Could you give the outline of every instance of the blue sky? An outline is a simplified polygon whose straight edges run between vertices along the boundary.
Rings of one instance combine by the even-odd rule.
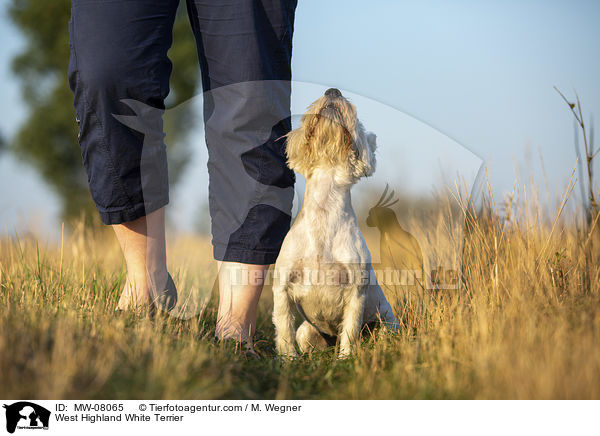
[[[544,1],[452,1],[402,2],[374,1],[365,9],[364,2],[348,1],[342,9],[337,2],[322,2],[318,14],[313,8],[301,7],[297,18],[299,32],[312,42],[295,45],[295,79],[311,81],[318,77],[322,83],[335,84],[404,111],[453,138],[485,159],[499,187],[513,184],[513,161],[518,160],[524,167],[528,148],[534,151],[540,146],[549,173],[564,177],[571,169],[565,170],[566,163],[574,163],[572,123],[567,108],[552,88],[554,84],[570,95],[577,88],[588,113],[600,113],[600,26],[600,1]],[[311,22],[309,31],[300,23]]]
[[[583,101],[586,120],[600,113],[600,1],[571,1],[405,1],[299,0],[294,41],[293,70],[294,80],[343,89],[414,117],[480,156],[488,166],[494,191],[500,196],[513,188],[517,170],[527,180],[531,171],[539,184],[544,183],[537,148],[542,154],[551,192],[558,192],[566,185],[575,162],[572,119],[567,107],[553,89],[554,84],[570,96],[576,88]],[[6,157],[0,158],[0,183],[15,188],[0,193],[0,221],[11,228],[18,216],[31,216],[44,209],[51,219],[57,212],[56,201],[34,174]],[[9,73],[10,58],[18,51],[21,41],[15,29],[8,24],[4,12],[7,1],[1,0],[0,35],[4,44],[0,56],[0,92],[4,99],[0,111],[0,131],[9,135],[24,117],[25,109],[20,101],[18,83]],[[398,131],[398,138],[412,134],[406,131]],[[386,153],[393,153],[393,145],[389,142]],[[382,153],[387,144],[379,143]],[[372,119],[377,113],[364,114]],[[414,147],[427,147],[417,142]]]

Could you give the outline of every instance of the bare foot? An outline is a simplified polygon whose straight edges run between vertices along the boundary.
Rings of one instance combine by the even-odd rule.
[[[117,310],[137,310],[153,306],[167,312],[173,309],[177,305],[178,296],[176,287],[170,274],[167,273],[166,280],[163,275],[159,278],[145,281],[140,284],[140,281],[135,282],[128,277],[117,306]],[[166,283],[162,286],[157,286],[156,283]]]
[[[257,306],[262,290],[266,273],[270,265],[256,265],[233,262],[218,262],[219,273],[219,304],[216,331],[216,337],[220,340],[232,339],[237,341],[245,347],[248,352],[254,353],[252,337],[256,326]]]

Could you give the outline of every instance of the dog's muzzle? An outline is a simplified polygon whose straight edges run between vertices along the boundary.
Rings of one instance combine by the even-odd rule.
[[[342,96],[342,93],[336,88],[330,88],[325,91],[325,96],[337,98]]]

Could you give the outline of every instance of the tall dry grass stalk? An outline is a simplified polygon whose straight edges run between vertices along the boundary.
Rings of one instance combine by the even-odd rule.
[[[271,295],[267,289],[260,303],[257,347],[263,359],[247,360],[232,348],[213,344],[215,310],[202,304],[213,286],[214,270],[209,240],[183,236],[169,242],[169,264],[187,306],[180,314],[187,319],[150,318],[146,315],[115,316],[114,309],[124,278],[123,261],[111,234],[81,227],[65,236],[62,245],[43,247],[34,239],[4,238],[0,244],[0,395],[4,398],[569,398],[600,398],[600,263],[585,260],[590,237],[560,215],[573,187],[569,185],[553,216],[548,219],[529,192],[509,198],[501,214],[488,194],[486,212],[475,214],[464,197],[450,197],[440,205],[437,218],[429,221],[422,235],[448,232],[448,210],[460,210],[466,219],[462,256],[463,280],[459,290],[425,291],[423,304],[404,308],[402,330],[397,336],[378,330],[366,335],[354,359],[336,360],[334,350],[310,354],[286,365],[274,359],[273,328],[270,321]],[[455,235],[447,235],[447,244],[455,244]]]

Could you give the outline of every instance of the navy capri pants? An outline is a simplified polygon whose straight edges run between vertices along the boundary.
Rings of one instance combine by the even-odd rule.
[[[292,40],[296,0],[187,0],[187,11],[196,41],[202,80],[205,135],[208,148],[209,196],[214,253],[217,260],[259,264],[273,264],[290,225],[293,195],[294,173],[286,166],[284,137],[290,130],[290,93]],[[165,206],[169,201],[167,160],[162,121],[172,66],[167,54],[172,42],[172,31],[179,0],[71,0],[69,84],[74,94],[74,104],[79,123],[79,141],[92,197],[105,224],[119,224],[137,219]]]

